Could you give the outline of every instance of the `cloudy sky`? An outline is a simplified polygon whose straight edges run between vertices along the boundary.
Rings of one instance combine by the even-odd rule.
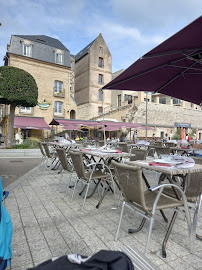
[[[71,54],[76,54],[89,43],[102,33],[112,55],[112,71],[114,72],[120,69],[126,68],[145,53],[200,16],[202,12],[202,0],[0,0],[0,21],[2,25],[0,28],[0,66],[3,65],[3,57],[6,52],[6,48],[12,34],[25,35],[47,35],[58,39],[69,49]]]

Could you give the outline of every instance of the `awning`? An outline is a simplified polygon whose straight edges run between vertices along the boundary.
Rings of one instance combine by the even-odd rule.
[[[50,129],[50,128],[46,122],[45,122],[44,118],[36,117],[27,117],[15,116],[14,121],[14,128],[29,129],[36,129],[41,130]]]
[[[125,122],[121,122],[103,121],[96,121],[84,120],[66,119],[58,119],[54,118],[50,123],[49,125],[59,125],[68,126],[69,124],[74,125],[91,126],[98,127],[102,127],[103,125],[108,126],[113,126],[121,128],[121,127],[130,128],[137,128],[141,126],[142,125],[131,123]]]

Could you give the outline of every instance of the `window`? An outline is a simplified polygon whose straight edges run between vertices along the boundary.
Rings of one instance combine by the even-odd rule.
[[[121,105],[121,95],[118,95],[118,107],[122,106]]]
[[[132,95],[129,95],[125,94],[124,96],[124,100],[129,102],[127,103],[130,104],[132,103]]]
[[[173,105],[180,105],[180,99],[174,98],[173,99]]]
[[[104,59],[100,57],[99,58],[98,66],[102,68],[104,67]]]
[[[98,100],[101,101],[103,100],[103,92],[99,90],[98,91]]]
[[[98,76],[98,83],[100,84],[104,84],[103,76],[104,75],[100,74]]]
[[[159,99],[159,103],[162,104],[166,104],[166,98],[164,97],[160,97]]]
[[[102,53],[103,51],[103,47],[101,46],[99,46],[99,49]]]
[[[55,81],[54,89],[54,93],[57,94],[62,94],[63,92],[63,83],[59,81]]]
[[[23,113],[29,113],[30,115],[31,111],[31,107],[25,107],[21,106],[21,108],[20,112]]]
[[[55,104],[54,109],[54,114],[57,115],[62,115],[62,102],[56,101],[55,100],[54,106]]]
[[[98,107],[98,114],[99,116],[103,114],[103,107]]]
[[[70,92],[73,93],[73,85],[74,84],[70,83]]]
[[[63,64],[63,54],[60,52],[56,52],[55,55],[55,60],[56,64]]]
[[[23,55],[25,56],[29,56],[30,58],[31,54],[31,45],[29,44],[25,44],[24,42],[23,47]]]

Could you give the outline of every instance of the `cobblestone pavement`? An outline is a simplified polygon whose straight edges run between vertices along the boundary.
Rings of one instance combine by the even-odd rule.
[[[34,266],[52,257],[59,256],[71,253],[79,253],[83,255],[90,255],[102,249],[109,249],[114,250],[126,244],[136,247],[139,251],[143,252],[145,248],[148,224],[139,232],[128,236],[127,229],[140,222],[141,218],[129,210],[125,212],[118,241],[114,242],[114,238],[119,218],[120,208],[112,211],[113,203],[113,196],[109,191],[99,209],[94,208],[98,200],[98,193],[86,201],[85,210],[80,212],[83,198],[77,194],[79,193],[77,188],[74,200],[70,204],[70,195],[64,197],[65,181],[70,176],[66,172],[63,177],[64,182],[59,186],[59,176],[57,171],[41,171],[36,167],[22,177],[23,179],[16,180],[13,184],[9,186],[11,190],[10,194],[6,201],[6,207],[11,216],[13,224],[13,233],[12,246],[13,252],[12,265],[12,269],[21,270]],[[161,215],[157,213],[152,233],[148,257],[151,261],[162,269],[166,270],[171,269],[202,269],[202,242],[196,240],[194,256],[189,253],[187,230],[186,223],[183,215],[179,214],[167,245],[167,259],[161,257],[161,245],[168,225],[164,221]],[[201,215],[198,226],[198,233],[202,235],[202,217]],[[168,210],[164,211],[169,220],[172,215],[173,211]],[[149,178],[155,178],[155,174],[149,174]],[[69,195],[73,190],[69,189]]]

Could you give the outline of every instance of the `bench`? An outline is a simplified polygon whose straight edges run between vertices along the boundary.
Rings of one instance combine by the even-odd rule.
[[[124,246],[120,248],[119,247],[119,251],[123,252],[130,258],[133,263],[134,267],[135,270],[156,270],[160,269],[159,267],[154,265],[150,260],[138,251],[135,249],[127,245],[128,246]]]

